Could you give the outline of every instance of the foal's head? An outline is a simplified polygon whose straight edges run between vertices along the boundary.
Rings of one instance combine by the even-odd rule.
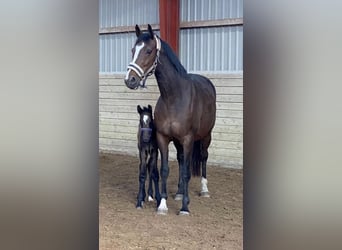
[[[151,105],[148,105],[148,107],[145,107],[141,108],[139,104],[137,107],[137,110],[140,116],[139,129],[139,134],[141,139],[142,137],[143,142],[150,142],[152,137],[153,127],[153,122],[152,109]]]
[[[152,26],[148,25],[148,33],[142,33],[138,25],[135,27],[137,39],[134,46],[132,50],[132,62],[128,66],[127,72],[124,80],[127,87],[133,89],[137,89],[139,86],[144,88],[145,84],[146,78],[154,73],[158,60],[159,56],[159,52],[161,47],[160,39],[153,33]]]

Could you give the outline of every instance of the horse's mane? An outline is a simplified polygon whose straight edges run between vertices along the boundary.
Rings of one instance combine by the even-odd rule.
[[[187,75],[187,71],[186,70],[179,60],[177,56],[175,54],[171,48],[167,43],[160,39],[162,45],[163,51],[166,55],[170,61],[171,63],[179,74],[185,76],[183,75]]]
[[[187,71],[181,63],[178,58],[173,51],[169,45],[165,42],[158,36],[161,42],[163,51],[170,61],[171,63],[179,74],[183,76],[187,75]],[[147,42],[148,40],[153,39],[150,35],[149,33],[142,33],[137,39],[136,44],[137,44],[143,41],[143,42]]]

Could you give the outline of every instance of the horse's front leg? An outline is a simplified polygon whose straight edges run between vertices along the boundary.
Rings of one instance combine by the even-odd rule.
[[[182,202],[182,206],[179,214],[182,215],[187,215],[190,213],[188,207],[190,200],[188,192],[188,186],[191,176],[190,168],[190,164],[192,156],[193,144],[194,142],[191,136],[189,136],[184,139],[183,146],[184,157],[183,160],[183,164],[181,164],[182,169],[181,174],[182,172],[182,176],[181,176],[184,189],[183,197]]]
[[[157,201],[157,206],[159,206],[161,198],[160,196],[159,187],[159,173],[157,165],[158,157],[158,149],[156,148],[154,149],[153,149],[151,154],[150,157],[149,163],[150,167],[150,176],[151,194],[149,191],[149,195],[151,195],[151,198],[153,197],[152,194],[152,181],[153,179],[155,190],[155,198]],[[149,196],[148,200],[151,201]]]
[[[166,202],[168,196],[167,193],[167,179],[169,174],[168,157],[168,146],[169,142],[168,138],[159,133],[157,133],[158,148],[159,148],[161,155],[161,167],[160,171],[161,177],[161,200],[157,210],[158,215],[159,214],[163,214],[163,215],[167,214],[168,208]]]
[[[174,144],[176,148],[177,152],[177,158],[179,169],[179,177],[178,188],[177,192],[175,196],[175,200],[181,200],[183,199],[184,187],[181,176],[182,176],[182,169],[181,165],[183,164],[184,160],[183,147],[178,141],[174,141]]]
[[[145,199],[146,194],[145,191],[146,170],[146,165],[147,155],[145,151],[146,150],[140,150],[140,156],[139,175],[139,189],[137,197],[137,202],[136,206],[139,210],[140,209],[143,207],[143,203]]]

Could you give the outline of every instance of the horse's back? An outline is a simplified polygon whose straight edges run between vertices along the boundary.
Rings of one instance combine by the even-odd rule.
[[[210,99],[213,99],[216,103],[216,91],[214,86],[212,82],[206,77],[201,75],[195,74],[188,74],[188,77],[190,81],[192,81],[196,88],[200,95],[201,94],[208,94],[209,96],[210,101],[213,101]]]

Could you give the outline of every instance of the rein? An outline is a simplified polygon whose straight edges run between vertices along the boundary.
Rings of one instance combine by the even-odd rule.
[[[161,47],[161,42],[159,38],[155,35],[154,37],[156,41],[156,47],[157,53],[154,61],[151,67],[145,72],[144,71],[139,65],[133,62],[129,63],[127,70],[131,69],[132,70],[138,75],[143,83],[139,85],[141,85],[141,87],[145,87],[145,84],[147,77],[151,76],[154,73],[158,63]]]

